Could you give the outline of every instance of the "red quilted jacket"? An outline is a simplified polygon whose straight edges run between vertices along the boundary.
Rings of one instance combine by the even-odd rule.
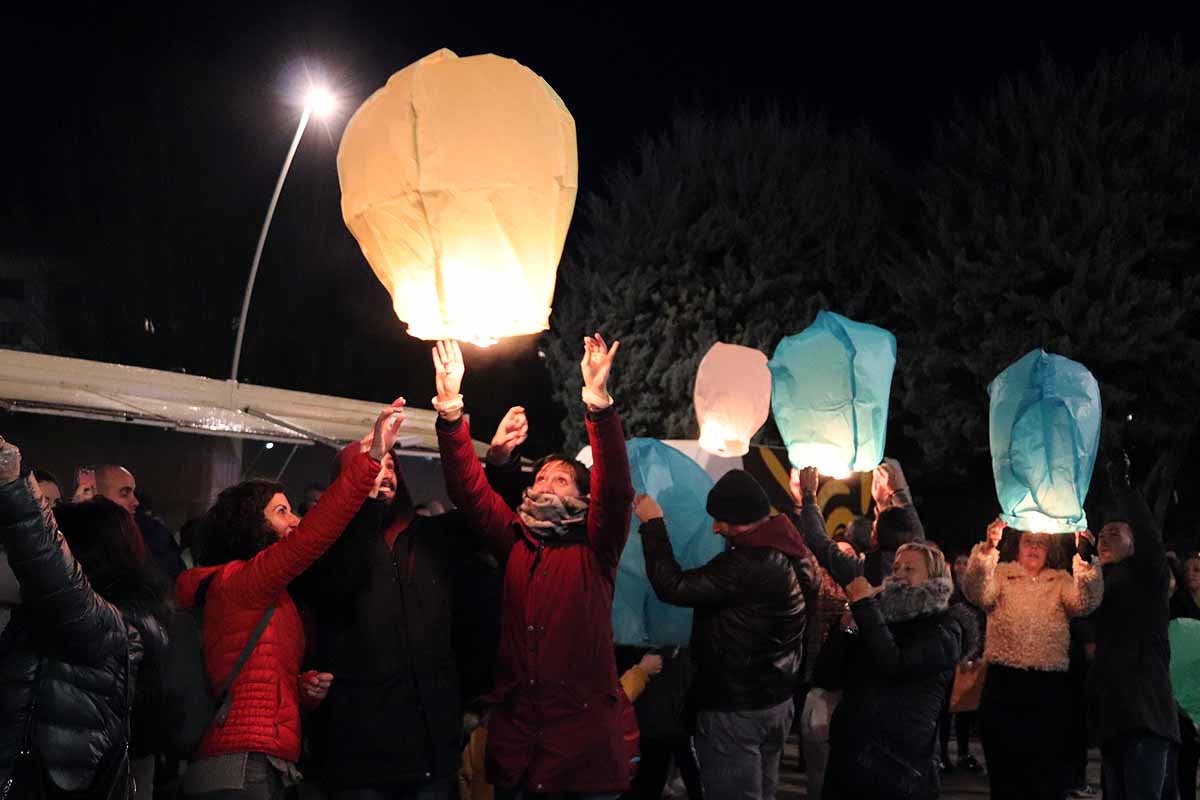
[[[364,453],[352,460],[291,535],[269,546],[250,560],[184,571],[176,582],[176,603],[183,608],[194,605],[198,586],[211,575],[215,575],[206,594],[203,633],[205,666],[211,692],[215,697],[227,679],[236,660],[266,609],[275,604],[276,610],[256,648],[234,682],[229,716],[223,726],[214,725],[206,732],[193,758],[245,752],[263,753],[291,761],[299,759],[301,734],[299,678],[305,646],[304,626],[294,603],[286,590],[289,583],[316,561],[334,543],[358,511],[371,490],[380,465]]]

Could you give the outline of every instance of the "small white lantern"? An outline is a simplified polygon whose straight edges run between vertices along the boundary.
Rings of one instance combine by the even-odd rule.
[[[700,428],[699,447],[710,453],[725,457],[739,457],[748,453],[750,441],[766,421],[770,410],[772,381],[766,355],[753,348],[717,342],[702,359],[695,379],[694,404]]]

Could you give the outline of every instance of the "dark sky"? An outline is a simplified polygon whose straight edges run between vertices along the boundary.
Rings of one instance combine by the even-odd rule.
[[[1164,41],[1180,30],[1188,57],[1196,53],[1195,22],[1126,6],[1117,17],[1091,7],[1079,12],[1022,11],[1009,3],[917,16],[852,4],[846,12],[812,11],[822,4],[724,3],[717,5],[607,2],[535,4],[295,3],[26,4],[19,17],[10,4],[0,13],[6,81],[0,152],[4,152],[0,257],[45,263],[54,291],[55,348],[61,353],[226,378],[233,345],[233,328],[262,216],[298,117],[297,92],[307,73],[323,76],[344,101],[344,111],[327,126],[310,126],[288,180],[264,255],[248,326],[242,379],[258,383],[382,401],[395,389],[423,407],[434,391],[426,347],[404,336],[380,287],[341,221],[335,161],[337,141],[348,114],[395,70],[444,45],[463,55],[494,52],[517,59],[545,77],[574,112],[579,134],[582,193],[599,189],[602,171],[630,155],[639,136],[664,128],[676,108],[698,106],[715,111],[771,102],[824,111],[839,125],[867,124],[904,164],[918,164],[931,145],[933,126],[959,102],[982,103],[1003,75],[1032,71],[1043,53],[1084,70],[1103,52],[1121,49],[1143,33]],[[468,353],[467,401],[477,414],[476,437],[485,439],[509,401],[533,408],[534,450],[543,450],[557,439],[557,421],[545,400],[546,382],[532,338],[484,353]]]

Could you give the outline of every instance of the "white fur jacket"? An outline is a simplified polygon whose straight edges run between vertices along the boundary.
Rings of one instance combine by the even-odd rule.
[[[1076,555],[1072,575],[1064,570],[1045,569],[1035,578],[1016,562],[998,563],[999,554],[997,548],[986,554],[981,543],[972,551],[962,589],[967,599],[987,613],[987,627],[984,657],[987,662],[1019,668],[1049,671],[1067,671],[1069,661],[1069,617],[1087,616],[1100,605],[1103,593],[1102,572],[1094,561],[1086,563]]]

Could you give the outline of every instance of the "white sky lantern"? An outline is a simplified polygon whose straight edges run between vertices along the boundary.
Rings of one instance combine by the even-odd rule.
[[[385,86],[368,98],[349,121],[337,153],[343,216],[372,268],[392,296],[394,309],[412,336],[423,339],[453,338],[488,345],[499,338],[540,332],[548,327],[556,274],[577,193],[578,171],[575,122],[560,98],[542,78],[515,61],[489,54],[462,58],[444,48],[393,74]]]
[[[771,376],[765,355],[754,348],[717,342],[702,359],[695,379],[694,404],[700,428],[699,445],[705,450],[718,456],[736,457],[748,454],[750,441],[766,421],[770,411],[771,393]]]

